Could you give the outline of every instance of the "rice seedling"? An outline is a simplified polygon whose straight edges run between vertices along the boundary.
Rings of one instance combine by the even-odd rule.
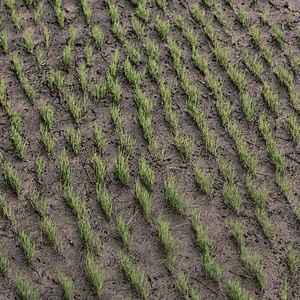
[[[4,4],[11,12],[14,8],[15,2],[15,0],[4,0]]]
[[[60,253],[62,248],[61,238],[58,233],[57,227],[55,223],[53,223],[51,219],[47,217],[43,217],[40,221],[40,226],[41,230],[44,234],[49,240],[54,249],[57,253]]]
[[[47,26],[44,26],[43,31],[44,38],[45,42],[46,48],[48,48],[50,44],[50,32]]]
[[[229,48],[227,48],[220,46],[220,42],[216,42],[214,50],[214,53],[219,63],[222,65],[224,69],[226,69],[228,61],[229,53]]]
[[[76,155],[78,155],[79,149],[82,141],[81,136],[81,134],[78,128],[76,133],[73,127],[66,127],[65,130],[65,137],[67,142],[70,143],[75,154]]]
[[[235,210],[237,214],[239,214],[241,205],[241,201],[239,197],[238,188],[236,185],[232,184],[229,183],[225,181],[223,186],[223,190],[222,195],[226,204]]]
[[[271,157],[276,168],[276,173],[278,173],[282,175],[285,173],[285,157],[283,153],[278,149],[277,145],[276,140],[272,138],[272,133],[270,129],[270,122],[266,121],[264,116],[264,112],[260,114],[259,121],[259,129],[266,143],[267,149],[268,152]]]
[[[285,197],[290,203],[291,201],[292,191],[292,187],[288,180],[285,177],[283,173],[277,172],[275,174],[275,181],[281,191]],[[297,201],[295,203],[294,212],[297,218],[299,219],[299,215],[298,212],[300,207],[298,206]]]
[[[128,56],[127,58],[124,62],[124,72],[126,77],[133,86],[135,88],[139,87],[142,81],[142,75],[133,68],[130,62]]]
[[[18,54],[15,52],[11,54],[13,66],[13,70],[14,70],[19,80],[21,80],[22,72],[22,61],[21,63],[18,57]]]
[[[93,288],[97,294],[99,298],[101,297],[101,293],[104,280],[105,280],[104,271],[101,271],[94,261],[93,255],[92,253],[88,251],[86,256],[85,263],[85,273],[87,278],[90,282]]]
[[[22,16],[20,10],[19,12],[14,9],[13,9],[11,14],[12,20],[14,24],[17,31],[19,31],[19,30],[21,26],[21,20]]]
[[[65,46],[63,50],[63,55],[61,60],[61,64],[62,63],[64,67],[69,67],[72,61],[72,57],[71,50],[72,52],[72,48],[69,44]]]
[[[179,13],[175,13],[173,12],[172,16],[175,26],[176,26],[180,29],[184,29],[185,27],[185,20],[183,15]]]
[[[185,33],[187,40],[189,44],[192,49],[197,49],[199,44],[198,39],[198,35],[194,34],[194,29],[189,26],[184,26],[183,29]]]
[[[135,196],[136,198],[139,202],[142,207],[143,213],[145,217],[145,218],[149,223],[151,215],[152,211],[152,206],[154,202],[153,198],[149,193],[146,188],[144,188],[139,179],[136,179],[134,190]]]
[[[176,243],[170,231],[169,224],[168,222],[162,220],[162,215],[161,212],[156,222],[156,228],[158,232],[159,238],[167,255],[167,266],[171,273],[174,273],[174,269],[177,256],[176,251]]]
[[[246,47],[243,51],[243,59],[245,63],[249,68],[250,70],[254,75],[255,76],[261,80],[262,80],[261,73],[262,75],[262,70],[263,68],[261,60],[258,57],[258,55],[254,56],[252,56],[249,52],[247,48]]]
[[[200,187],[203,192],[210,196],[212,196],[212,195],[214,191],[213,182],[214,184],[214,179],[210,179],[210,176],[205,174],[205,171],[199,167],[200,163],[200,161],[198,161],[195,168],[195,180],[196,184]]]
[[[223,83],[221,79],[218,75],[214,75],[212,72],[208,72],[206,77],[209,88],[212,90],[213,94],[217,99],[218,97],[218,95],[222,93],[222,87]]]
[[[39,293],[39,289],[31,285],[30,281],[25,278],[22,274],[17,272],[15,275],[14,282],[16,286],[17,292],[20,297],[25,300],[38,300],[40,299],[38,295]]]
[[[203,0],[204,4],[209,8],[213,6],[214,2],[214,0]]]
[[[92,226],[85,208],[82,210],[81,206],[78,214],[77,212],[79,229],[81,237],[88,251],[94,252],[97,254],[99,254],[102,248],[102,244],[101,244],[99,236],[95,237],[94,235]]]
[[[40,102],[40,106],[39,110],[40,114],[46,125],[48,130],[51,131],[52,127],[53,117],[54,114],[53,109],[52,109],[50,104],[47,105],[42,99]]]
[[[178,150],[185,158],[185,159],[190,160],[193,152],[194,142],[193,140],[186,136],[182,136],[177,130],[174,136],[173,142],[172,142]]]
[[[61,27],[64,27],[64,23],[66,15],[66,11],[61,8],[61,7],[56,5],[54,8],[55,12],[58,22]],[[57,0],[54,2],[58,2]]]
[[[280,299],[283,300],[288,300],[288,285],[287,278],[285,278],[285,281],[282,288],[281,297]]]
[[[136,9],[136,12],[138,17],[146,22],[148,22],[150,15],[150,9],[147,9],[147,0],[142,0],[144,1],[140,1],[139,0],[138,5]]]
[[[297,37],[299,41],[300,39],[300,26],[298,26],[297,29]]]
[[[203,266],[204,272],[206,277],[208,277],[218,283],[220,282],[221,274],[222,272],[220,264],[215,255],[213,251],[208,251],[210,250],[206,249],[202,258],[203,260]]]
[[[297,144],[298,141],[300,136],[300,126],[298,124],[296,114],[292,112],[293,113],[290,113],[287,119],[288,130],[294,143]]]
[[[164,11],[166,11],[166,7],[167,5],[166,0],[156,0],[157,5]]]
[[[232,9],[234,2],[234,0],[224,0],[224,2],[230,6]]]
[[[212,24],[212,18],[206,22],[204,28],[205,32],[207,36],[214,45],[217,42],[218,38],[216,33],[214,33],[214,28]]]
[[[231,280],[230,278],[227,284],[227,291],[230,298],[230,299],[235,300],[254,300],[255,298],[249,295],[249,291],[244,289],[243,291],[242,288],[238,280],[237,279]]]
[[[265,208],[262,208],[256,207],[256,211],[255,211],[258,221],[260,224],[266,237],[271,241],[269,242],[274,242],[276,237],[275,234],[274,227],[275,227],[273,223],[271,221],[266,212]]]
[[[250,197],[257,207],[261,206],[261,209],[264,209],[266,205],[267,198],[267,194],[266,187],[260,188],[256,187],[253,179],[250,173],[248,173],[246,179],[246,187],[250,195]]]
[[[41,217],[45,217],[48,211],[49,206],[47,198],[43,195],[40,198],[39,195],[34,188],[33,189],[30,185],[28,196],[29,201],[32,206],[35,210]]]
[[[164,182],[165,190],[166,201],[175,209],[179,212],[179,213],[184,214],[186,213],[188,209],[188,204],[186,200],[185,202],[185,194],[181,193],[178,188],[175,187],[175,179],[172,173],[170,173]]]
[[[151,190],[153,190],[153,186],[155,177],[153,168],[147,163],[145,157],[142,155],[140,159],[139,168],[139,174],[142,180],[147,187]]]
[[[8,32],[4,29],[1,33],[0,36],[0,40],[1,46],[5,54],[7,54],[8,50],[9,44],[7,33]]]
[[[92,159],[95,176],[95,182],[101,185],[104,183],[104,179],[106,174],[107,167],[104,162],[101,158],[100,154],[94,153],[93,155],[93,159]]]
[[[290,11],[286,16],[286,23],[288,28],[291,28],[291,24],[293,16],[293,13]]]
[[[20,245],[24,252],[25,256],[28,261],[30,265],[32,265],[35,253],[35,243],[31,241],[31,235],[22,230],[23,231],[20,231],[18,236],[19,238]]]
[[[216,105],[218,110],[221,117],[222,123],[223,126],[226,127],[230,119],[231,109],[231,105],[229,102],[225,102],[223,99],[223,93],[220,93],[217,98],[217,103]]]
[[[88,75],[85,63],[83,62],[81,63],[80,63],[78,68],[77,71],[79,79],[80,84],[83,92],[84,94],[86,91],[86,90],[88,83]]]
[[[268,46],[265,42],[262,46],[262,55],[267,62],[270,67],[272,63],[273,51],[272,51],[270,46]]]
[[[75,195],[73,191],[73,187],[70,183],[66,182],[65,182],[62,188],[63,194],[64,199],[68,202],[67,203],[70,207],[73,213],[79,218],[86,213],[87,213],[85,202],[80,203],[79,198],[79,197]]]
[[[133,236],[130,235],[130,231],[129,226],[125,224],[123,217],[123,213],[122,212],[118,214],[116,220],[117,227],[117,231],[123,242],[124,249],[128,249],[130,251],[133,239]]]
[[[94,140],[98,149],[100,153],[101,154],[102,154],[104,149],[108,143],[104,136],[103,132],[102,131],[102,127],[100,127],[95,121],[93,134]]]
[[[41,181],[41,175],[43,172],[45,168],[45,163],[40,155],[38,155],[35,161],[35,165],[34,163],[36,173],[37,175],[38,180]]]
[[[41,21],[43,13],[43,1],[40,1],[38,5],[37,9],[34,10],[34,22],[37,24],[39,24]]]
[[[70,300],[74,299],[75,287],[75,282],[70,278],[64,275],[61,271],[57,271],[57,278],[62,288],[63,294],[63,298],[66,300]]]
[[[68,46],[69,44],[70,48],[73,48],[75,43],[76,35],[76,30],[73,26],[72,24],[69,29],[69,33]]]
[[[82,118],[81,109],[79,101],[76,100],[74,94],[70,94],[68,98],[68,101],[70,112],[76,124],[79,124]]]
[[[267,272],[263,268],[263,264],[260,260],[259,257],[258,252],[256,252],[252,253],[248,248],[244,247],[241,250],[241,259],[245,268],[249,275],[253,276],[258,282],[260,286],[262,291],[264,291],[267,285],[268,280],[268,276]]]
[[[230,63],[228,67],[228,71],[227,71],[229,76],[232,81],[237,87],[240,93],[241,92],[245,89],[244,88],[246,83],[245,78],[245,74],[239,71],[237,65]]]
[[[271,26],[272,22],[272,20],[270,16],[269,16],[267,11],[265,10],[264,9],[262,16],[261,15],[263,23],[268,25]]]
[[[36,60],[38,68],[40,68],[42,63],[42,49],[39,47],[37,47],[36,50]]]
[[[127,29],[124,29],[120,23],[119,20],[118,21],[113,23],[112,25],[113,29],[113,32],[120,41],[123,42],[127,32]]]
[[[115,104],[118,104],[120,99],[120,97],[122,93],[122,86],[118,83],[118,79],[116,78],[115,80],[108,72],[107,75],[107,88],[110,93],[113,100]]]
[[[199,26],[204,26],[206,22],[205,15],[205,11],[204,9],[200,10],[199,6],[196,2],[192,7],[191,11],[192,13],[192,15],[195,21],[201,25]]]
[[[188,277],[184,273],[180,271],[176,277],[175,280],[175,286],[178,291],[183,295],[185,299],[189,299],[189,294]]]
[[[27,78],[25,77],[21,77],[21,83],[24,90],[27,96],[33,105],[35,101],[36,93],[34,87],[31,85],[30,84]]]
[[[247,91],[245,92],[240,93],[240,99],[242,106],[243,111],[245,115],[247,122],[250,122],[253,117],[255,110],[256,107],[254,102],[252,97],[251,99],[248,91]]]
[[[82,0],[80,1],[82,5],[82,6],[86,21],[88,26],[90,26],[91,20],[92,11],[91,4],[88,3],[87,0]]]
[[[125,43],[125,50],[127,54],[131,61],[137,65],[139,64],[140,60],[140,52],[136,45],[132,44],[129,40],[126,40]]]
[[[212,154],[215,155],[217,155],[217,152],[219,147],[218,143],[215,139],[214,134],[214,132],[209,130],[209,128],[206,122],[203,125],[203,132],[202,130],[203,137],[203,141],[204,139],[206,149]]]
[[[121,152],[123,151],[119,151],[117,160],[116,158],[114,162],[114,167],[115,173],[118,179],[125,185],[129,185],[130,179],[130,171],[131,171],[129,166],[128,157],[125,158],[125,155]]]
[[[8,253],[0,253],[0,271],[2,272],[3,276],[6,276],[7,274],[8,269],[9,265],[9,260]]]
[[[202,74],[206,74],[208,69],[208,57],[205,55],[200,55],[198,49],[193,48],[192,53],[192,58],[196,67],[199,69]]]
[[[54,71],[52,68],[50,71],[50,74],[48,78],[48,82],[50,89],[54,90],[60,94],[62,93],[65,81],[65,77],[62,75],[61,74],[60,70]]]
[[[276,62],[274,71],[277,77],[282,85],[286,85],[290,91],[294,89],[293,79],[293,75],[291,74],[289,74],[288,70],[282,65],[278,64],[278,62]]]
[[[238,14],[237,17],[239,21],[242,25],[244,27],[249,27],[250,25],[250,21],[251,21],[250,17],[247,13],[244,7],[239,6]]]
[[[129,256],[126,252],[122,251],[120,251],[118,255],[120,268],[124,271],[125,275],[130,282],[134,289],[138,292],[142,299],[147,299],[147,295],[149,294],[149,288],[147,284],[147,282],[145,278],[145,272],[141,270],[141,266],[135,267],[133,264]]]
[[[15,170],[13,170],[13,169],[10,162],[4,162],[3,167],[4,176],[5,180],[17,194],[18,195],[19,195],[22,187],[22,175],[18,174],[19,173]]]
[[[235,241],[240,251],[245,247],[245,240],[244,233],[246,228],[241,221],[242,220],[236,219],[235,221],[231,220],[230,221],[231,234]]]
[[[86,66],[87,65],[89,67],[93,66],[92,65],[92,60],[93,52],[94,48],[93,45],[87,44],[85,48]]]
[[[12,140],[13,140],[16,151],[16,155],[22,160],[25,160],[27,155],[27,145],[23,142],[20,134],[18,130],[13,126],[11,126]]]
[[[290,270],[293,275],[297,274],[299,269],[300,257],[298,251],[293,249],[293,243],[290,243],[287,248],[287,260]]]
[[[280,108],[280,103],[278,100],[277,94],[273,93],[273,92],[271,88],[268,84],[267,81],[265,81],[263,87],[263,95],[267,103],[271,110],[276,111],[274,112],[279,112]]]
[[[55,145],[55,138],[53,137],[51,137],[51,135],[49,131],[46,126],[44,126],[41,122],[40,127],[39,134],[40,142],[46,147],[49,154],[53,154]]]
[[[148,67],[149,73],[152,78],[158,82],[160,81],[162,74],[162,68],[159,67],[157,61],[152,58],[149,58],[148,63]]]
[[[201,222],[200,211],[196,212],[197,211],[192,211],[191,214],[191,220],[192,226],[196,234],[196,242],[201,251],[204,252],[207,250],[209,250],[212,248],[212,244],[210,240],[209,236],[206,229],[203,226]]]
[[[255,25],[253,25],[252,28],[252,39],[255,47],[259,49],[261,45],[261,41],[262,37],[259,31]]]
[[[273,37],[281,47],[284,41],[285,36],[284,35],[284,31],[280,29],[278,25],[276,24],[274,24],[271,28],[271,34]]]
[[[96,188],[97,196],[97,200],[99,203],[107,218],[108,219],[112,218],[111,217],[112,211],[112,198],[104,184],[103,185],[98,183],[97,182]]]
[[[111,22],[111,23],[115,23],[119,21],[120,17],[119,16],[118,7],[113,3],[112,3],[109,8],[110,11],[109,11]]]
[[[170,26],[168,22],[164,22],[163,19],[160,18],[159,13],[156,17],[156,20],[155,27],[159,34],[162,40],[166,40],[167,37],[169,33],[169,28]]]

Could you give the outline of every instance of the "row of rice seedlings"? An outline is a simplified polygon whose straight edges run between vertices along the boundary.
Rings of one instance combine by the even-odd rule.
[[[73,187],[71,183],[71,169],[69,165],[69,159],[66,153],[65,148],[60,157],[60,171],[61,177],[63,181],[62,190],[63,197],[72,210],[76,216],[78,221],[79,229],[81,237],[88,251],[92,251],[98,254],[102,248],[102,244],[100,241],[99,236],[96,237],[93,232],[92,226],[89,219],[89,214],[85,202],[79,203],[79,197],[75,195],[73,191]]]
[[[9,258],[8,253],[1,253],[0,251],[0,270],[3,276],[6,276],[8,271],[9,265],[10,261],[9,263]]]
[[[92,287],[95,291],[100,300],[103,285],[105,278],[104,271],[99,268],[99,267],[94,260],[93,254],[89,251],[88,250],[85,260],[84,270],[87,278],[90,283]]]
[[[55,0],[54,10],[57,18],[57,20],[60,26],[63,27],[64,25],[65,20],[66,16],[66,12],[62,7],[62,0]]]
[[[16,52],[15,52],[11,54],[13,66],[12,67],[21,83],[22,86],[25,92],[32,104],[34,104],[36,95],[36,93],[33,87],[29,84],[28,80],[22,73],[22,61],[21,63]]]
[[[128,254],[124,251],[120,251],[118,256],[119,260],[119,264],[120,268],[124,271],[125,275],[130,282],[133,287],[138,293],[141,297],[143,299],[147,299],[147,297],[149,293],[149,288],[147,284],[147,280],[145,278],[145,271],[142,271],[140,266],[134,267],[133,263]]]
[[[299,70],[300,58],[295,56],[293,52],[293,50],[292,46],[289,46],[287,50],[287,53],[288,59],[291,65],[295,75],[297,75]]]
[[[267,271],[265,271],[263,267],[263,263],[260,261],[258,252],[253,252],[245,246],[245,240],[244,236],[245,226],[241,223],[239,219],[234,220],[236,221],[231,220],[230,223],[231,233],[241,253],[241,260],[248,274],[253,277],[257,280],[261,288],[261,290],[265,290],[268,280],[268,276]]]
[[[17,11],[15,8],[15,0],[5,0],[4,3],[4,4],[9,10],[10,11],[12,20],[16,29],[16,31],[19,31],[21,24],[22,14],[21,16],[21,11]]]
[[[172,235],[170,231],[169,223],[163,220],[161,212],[156,222],[156,229],[157,229],[160,241],[167,255],[167,259],[166,263],[167,267],[172,274],[174,274],[175,263],[178,255],[177,252],[177,248],[176,244],[177,244]]]
[[[76,132],[75,133],[75,129],[72,127],[66,127],[65,130],[65,137],[66,141],[70,144],[76,156],[77,154],[78,156],[80,146],[82,141],[81,136],[81,134],[78,128]]]
[[[86,21],[87,25],[90,26],[91,21],[92,9],[91,4],[86,0],[80,0],[80,2],[82,6]]]
[[[51,136],[51,133],[44,124],[41,123],[40,126],[39,134],[40,142],[46,147],[48,154],[53,154],[55,145],[55,138]]]
[[[39,289],[31,284],[30,280],[27,280],[23,274],[17,272],[15,275],[14,281],[17,291],[18,294],[22,299],[27,300],[40,300],[39,293]]]

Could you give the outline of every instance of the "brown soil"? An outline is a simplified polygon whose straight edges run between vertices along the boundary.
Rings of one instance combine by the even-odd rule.
[[[182,47],[182,63],[188,70],[194,83],[198,84],[202,94],[200,105],[220,144],[220,151],[236,168],[240,197],[242,201],[241,218],[246,226],[246,245],[252,250],[257,250],[268,274],[268,286],[262,294],[257,282],[247,276],[240,259],[240,255],[227,226],[229,218],[236,218],[236,214],[222,200],[223,179],[219,173],[216,160],[205,148],[201,134],[186,111],[186,96],[179,81],[173,91],[174,110],[179,118],[179,131],[195,141],[191,163],[186,163],[170,141],[170,130],[165,121],[158,86],[147,73],[143,81],[143,91],[154,102],[153,123],[159,149],[165,148],[165,160],[161,163],[151,157],[137,118],[133,91],[125,77],[120,64],[117,77],[122,86],[120,106],[124,116],[125,132],[131,134],[136,140],[135,154],[130,157],[131,173],[130,187],[124,187],[115,177],[113,164],[118,148],[110,115],[111,99],[96,104],[92,98],[79,128],[83,139],[79,155],[75,156],[70,146],[64,139],[64,128],[74,123],[64,97],[59,96],[49,90],[46,80],[51,69],[60,69],[66,77],[66,86],[82,99],[82,95],[76,71],[79,63],[84,60],[84,48],[91,40],[80,2],[72,0],[63,0],[63,7],[66,11],[67,22],[62,29],[57,22],[53,7],[53,1],[44,1],[43,19],[38,27],[34,22],[34,8],[26,6],[25,1],[16,1],[16,9],[22,12],[21,30],[17,34],[8,11],[2,4],[0,31],[7,29],[9,41],[9,53],[16,52],[23,63],[23,72],[37,91],[36,104],[30,103],[13,71],[10,56],[0,51],[0,77],[6,81],[14,110],[22,112],[21,135],[28,145],[28,155],[24,162],[16,157],[10,129],[10,121],[5,109],[0,108],[0,150],[5,160],[10,161],[23,176],[22,191],[18,197],[9,187],[1,174],[0,190],[3,197],[16,211],[21,227],[29,231],[36,243],[36,253],[33,266],[29,267],[9,221],[0,214],[0,251],[9,253],[10,265],[7,277],[0,275],[0,299],[19,299],[14,282],[15,271],[22,271],[35,286],[40,286],[40,299],[62,299],[62,290],[56,278],[55,270],[59,268],[68,276],[75,280],[75,299],[96,299],[97,297],[85,277],[83,267],[86,250],[80,236],[77,221],[60,193],[59,157],[65,147],[69,156],[75,193],[88,204],[93,228],[104,243],[104,249],[95,261],[106,274],[101,299],[139,298],[120,269],[118,263],[118,253],[122,248],[122,240],[117,236],[115,217],[122,211],[126,223],[135,215],[130,224],[133,241],[130,256],[135,265],[142,265],[150,290],[149,299],[184,299],[175,288],[175,279],[165,266],[166,255],[158,238],[155,222],[161,211],[170,225],[172,234],[178,242],[178,254],[176,271],[182,271],[188,275],[202,299],[225,299],[228,279],[237,277],[243,287],[247,288],[256,299],[280,299],[282,286],[286,277],[289,286],[288,299],[300,299],[299,276],[291,276],[286,258],[287,245],[293,241],[295,249],[300,249],[300,225],[293,212],[292,208],[275,184],[275,170],[258,129],[258,114],[265,110],[280,149],[286,154],[287,178],[292,185],[293,199],[299,199],[300,161],[300,146],[292,144],[283,119],[292,111],[287,89],[281,86],[274,73],[264,61],[263,74],[279,97],[283,110],[278,114],[270,112],[262,96],[262,85],[250,72],[242,61],[242,50],[245,46],[254,51],[250,29],[244,29],[237,20],[236,14],[240,5],[245,7],[251,18],[251,24],[255,24],[274,51],[274,60],[284,64],[291,73],[292,69],[287,57],[287,46],[291,45],[296,56],[300,57],[297,29],[299,25],[299,1],[272,1],[261,0],[252,5],[249,1],[235,0],[234,11],[222,2],[224,18],[232,25],[232,37],[228,35],[213,16],[213,8],[206,9],[207,18],[213,17],[213,25],[217,30],[223,45],[234,45],[228,61],[234,62],[246,73],[247,89],[254,98],[257,106],[254,121],[249,124],[245,120],[238,97],[238,92],[211,52],[208,40],[203,31],[191,20],[191,12],[177,1],[169,1],[165,15],[153,0],[147,4],[151,12],[150,20],[145,27],[145,34],[159,44],[161,51],[159,65],[164,67],[163,75],[169,82],[174,81],[176,76],[166,42],[162,42],[155,30],[155,18],[158,13],[170,20],[172,12],[181,12],[198,35],[201,51],[209,55],[210,63],[209,68],[222,76],[224,93],[233,106],[232,117],[239,125],[250,149],[259,159],[258,174],[255,183],[268,188],[267,213],[275,225],[276,241],[273,245],[265,237],[255,215],[255,206],[250,200],[245,187],[246,170],[240,162],[234,143],[222,126],[215,103],[202,75],[195,69],[187,41],[176,27],[171,26],[170,34]],[[178,214],[165,202],[164,181],[172,170],[179,189],[186,194],[191,207],[201,210],[202,221],[216,249],[216,257],[221,261],[222,273],[220,286],[205,277],[201,262],[202,252],[197,248],[195,234],[189,221]],[[101,51],[94,49],[93,65],[89,70],[90,81],[104,82],[107,69],[116,48],[120,48],[122,62],[126,57],[122,45],[113,35],[108,8],[103,1],[90,0],[93,10],[91,26],[99,25],[105,34],[105,41]],[[108,167],[106,179],[106,184],[113,199],[113,219],[108,223],[96,199],[96,192],[91,161],[91,155],[96,149],[91,132],[95,121],[102,126],[108,143],[103,155]],[[145,154],[155,171],[154,197],[155,201],[151,224],[145,221],[140,207],[133,195],[134,182],[138,175],[138,165],[141,154]],[[62,236],[62,255],[57,255],[46,238],[41,236],[38,219],[26,196],[31,185],[50,200],[49,216],[56,224]],[[54,155],[49,157],[39,142],[39,128],[42,121],[39,111],[40,98],[51,105],[54,110],[53,134],[56,140]],[[127,0],[115,1],[118,6],[121,22],[128,30],[126,37],[137,44],[141,51],[142,62],[137,69],[142,72],[146,68],[148,59],[143,43],[138,41],[131,27],[131,17],[135,12],[135,7]],[[194,166],[199,158],[202,167],[215,178],[215,192],[211,198],[198,189],[194,182]],[[286,34],[284,48],[280,48],[270,36],[270,28],[262,23],[260,15],[263,10],[267,10],[275,23],[282,24]],[[65,70],[59,62],[68,39],[68,30],[72,23],[77,33],[71,68]],[[29,55],[24,46],[23,32],[28,28],[36,46],[43,48],[43,64],[40,70],[36,69],[35,55]],[[47,163],[40,183],[36,181],[34,162],[39,153]],[[51,31],[50,50],[45,49],[42,32],[45,24]],[[290,8],[293,12],[291,28],[286,27],[285,20]],[[296,91],[300,94],[299,75],[294,80]],[[194,2],[189,1],[187,5],[190,9]]]

